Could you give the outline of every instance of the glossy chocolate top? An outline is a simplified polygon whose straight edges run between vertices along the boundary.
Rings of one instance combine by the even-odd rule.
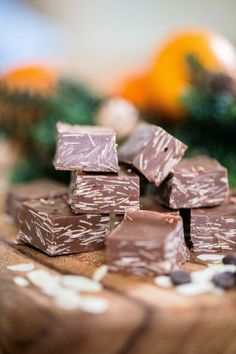
[[[204,155],[201,155],[189,158],[185,158],[182,160],[173,168],[173,172],[178,173],[192,172],[201,173],[218,170],[224,170],[225,168],[216,160]]]
[[[178,210],[174,210],[167,207],[166,207],[159,202],[156,198],[152,198],[151,196],[147,197],[141,197],[140,200],[140,209],[145,210],[156,211],[162,213],[167,213],[179,215],[179,211]]]
[[[224,203],[219,206],[215,207],[202,208],[194,209],[191,210],[191,214],[195,216],[195,215],[212,216],[234,216],[236,219],[236,194],[234,191],[232,194],[232,191],[230,195]]]
[[[157,241],[159,239],[165,238],[168,234],[172,232],[176,229],[176,225],[181,221],[181,217],[179,216],[169,214],[165,214],[157,212],[145,210],[140,210],[135,212],[127,213],[124,218],[120,225],[109,235],[109,238],[117,238],[127,240],[133,239],[134,240],[153,240]]]
[[[17,185],[13,187],[9,190],[9,193],[13,195],[17,198],[21,200],[37,199],[44,198],[53,198],[67,193],[67,186],[63,184],[53,180],[47,179],[38,179],[29,183]]]
[[[67,204],[67,202],[66,198],[56,198],[52,200],[33,200],[23,203],[23,206],[33,210],[37,213],[47,216],[50,218],[57,218],[72,217],[76,217],[72,212],[70,208]]]

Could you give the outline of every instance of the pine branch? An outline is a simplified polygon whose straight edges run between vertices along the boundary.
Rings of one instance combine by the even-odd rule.
[[[14,182],[20,182],[43,176],[47,176],[61,180],[67,180],[69,175],[55,171],[52,165],[55,149],[55,126],[57,121],[61,121],[73,124],[91,125],[96,111],[103,100],[102,98],[95,96],[82,85],[66,80],[61,80],[58,84],[57,88],[53,94],[47,97],[43,97],[26,93],[12,92],[7,91],[6,87],[0,86],[0,126],[0,130],[6,134],[9,138],[20,140],[22,148],[22,161],[13,169],[11,180]]]

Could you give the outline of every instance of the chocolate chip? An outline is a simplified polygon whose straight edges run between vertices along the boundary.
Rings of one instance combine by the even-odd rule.
[[[232,288],[236,285],[235,281],[235,277],[234,273],[228,271],[226,272],[220,273],[213,276],[212,281],[216,286],[224,289],[228,289]]]
[[[223,259],[223,263],[226,264],[231,264],[236,265],[236,254],[232,254],[225,256]]]
[[[184,271],[178,270],[180,271],[175,271],[171,272],[170,277],[173,284],[173,285],[177,285],[186,284],[191,282],[191,278],[190,273]]]

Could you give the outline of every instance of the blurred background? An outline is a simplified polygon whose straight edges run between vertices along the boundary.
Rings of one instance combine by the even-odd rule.
[[[77,75],[100,89],[105,89],[112,86],[115,78],[131,70],[139,70],[140,66],[146,65],[160,43],[169,33],[178,29],[193,26],[198,26],[215,30],[222,33],[232,41],[236,41],[235,15],[236,11],[236,1],[232,0],[220,1],[221,0],[195,1],[181,0],[177,2],[170,0],[119,0],[70,0],[66,1],[60,0],[32,0],[27,2],[38,10],[61,22],[67,31],[67,39],[70,43],[70,52],[67,64],[72,67]]]
[[[15,53],[17,59],[38,59],[39,54],[45,60],[44,54],[48,53],[48,58],[53,59],[58,63],[62,64],[63,69],[80,78],[97,88],[104,89],[113,85],[116,78],[131,70],[139,70],[140,66],[147,65],[151,57],[155,52],[159,44],[169,33],[182,28],[197,26],[214,30],[223,34],[235,43],[236,39],[236,31],[235,22],[236,4],[235,0],[225,0],[193,1],[183,0],[176,2],[172,0],[119,0],[66,0],[27,0],[23,1],[1,0],[2,5],[0,30],[3,34],[7,30],[8,37],[5,44],[5,51],[8,47],[10,38],[13,53],[19,46],[19,53]],[[27,42],[29,46],[35,46],[24,53],[20,49],[25,44],[18,42],[19,30],[22,34],[21,40]],[[4,57],[4,42],[2,37],[1,42],[1,58]]]
[[[43,175],[66,181],[68,176],[54,171],[51,163],[55,146],[54,126],[58,119],[71,123],[109,125],[116,129],[120,141],[124,140],[132,131],[140,119],[161,125],[189,145],[188,154],[205,153],[215,157],[228,167],[232,186],[236,184],[235,150],[236,118],[236,54],[234,44],[236,40],[235,14],[236,0],[181,1],[165,0],[132,0],[128,1],[102,0],[0,0],[0,73],[1,77],[0,98],[0,127],[2,134],[2,165],[12,183],[20,182],[39,177]]]

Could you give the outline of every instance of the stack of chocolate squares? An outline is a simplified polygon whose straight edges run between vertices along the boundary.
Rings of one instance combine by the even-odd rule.
[[[125,213],[139,210],[139,196],[140,192],[139,177],[131,169],[119,168],[115,133],[111,130],[97,127],[72,126],[67,124],[57,123],[57,149],[54,164],[56,169],[71,171],[71,181],[68,192],[69,197],[61,198],[32,200],[24,203],[19,216],[20,227],[19,238],[50,255],[58,255],[81,252],[92,251],[104,248],[104,239],[119,222]]]
[[[236,199],[232,192],[229,194],[227,170],[215,160],[205,156],[199,156],[181,159],[187,147],[156,126],[142,123],[119,151],[119,160],[134,167],[153,184],[153,195],[141,203],[142,208],[175,215],[179,215],[183,218],[186,243],[192,251],[201,253],[218,252],[224,253],[236,251]],[[159,230],[153,225],[152,233],[150,230],[151,220],[146,240],[142,245],[138,242],[134,242],[131,230],[125,238],[125,231],[131,228],[127,220],[118,226],[108,238],[108,248],[109,262],[113,271],[125,271],[143,275],[151,275],[157,272],[157,268],[161,264],[155,260],[163,258],[163,253],[159,256],[155,254],[154,248],[149,240],[151,234],[159,234]],[[145,253],[133,247],[131,251],[124,242],[124,238],[136,246],[141,245]],[[135,223],[137,228],[136,232],[141,233],[141,217],[139,228],[136,222],[132,224],[134,229]],[[165,253],[167,248],[172,248],[165,237]],[[187,258],[186,252],[182,251],[182,261]],[[147,265],[148,259],[153,257],[154,262]],[[158,271],[168,270],[163,268]],[[131,217],[136,219],[137,215]]]
[[[157,190],[156,198],[164,205],[173,209],[179,209],[185,225],[185,236],[189,246],[194,252],[203,253],[228,252],[236,250],[236,202],[233,190],[229,193],[227,170],[222,166],[217,161],[206,156],[195,156],[197,157],[183,159],[172,171],[163,183]]]
[[[142,276],[152,276],[158,274],[168,273],[178,267],[189,259],[190,254],[185,244],[182,218],[179,212],[164,207],[159,203],[155,202],[153,198],[141,198],[141,210],[137,212],[126,213],[124,219],[121,223],[107,238],[107,259],[110,269],[115,272],[130,273]],[[159,186],[165,179],[171,171],[181,160],[187,148],[187,146],[169,134],[162,128],[149,124],[144,123],[139,125],[132,135],[119,150],[119,161],[134,168],[151,183]]]
[[[118,163],[115,133],[110,129],[95,127],[72,126],[67,124],[57,123],[57,148],[54,163],[55,169],[71,171],[71,181],[67,196],[29,201],[24,203],[20,212],[20,239],[51,255],[58,255],[97,250],[106,247],[107,261],[110,271],[129,273],[145,276],[167,273],[177,268],[190,258],[190,252],[185,243],[195,252],[224,252],[236,249],[236,203],[233,197],[228,197],[229,190],[226,169],[216,161],[204,156],[183,159],[187,146],[161,128],[147,123],[141,123],[130,137],[121,147],[118,152],[120,167]],[[140,198],[140,175],[154,186],[152,196]]]

